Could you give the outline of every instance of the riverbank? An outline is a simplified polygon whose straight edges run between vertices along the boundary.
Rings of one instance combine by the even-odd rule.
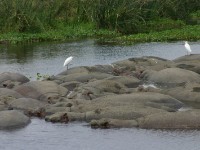
[[[112,37],[119,36],[119,34],[113,31],[106,30],[102,29],[97,30],[96,28],[95,30],[95,25],[90,23],[83,23],[81,24],[69,24],[65,26],[61,26],[61,27],[57,29],[53,29],[39,33],[19,33],[15,32],[0,34],[0,44],[10,44],[29,43],[37,42],[52,41],[73,41],[82,39],[87,38],[109,37]]]
[[[59,29],[46,31],[47,32],[37,33],[5,33],[0,35],[0,43],[3,44],[8,44],[29,43],[35,42],[50,41],[73,41],[86,38],[97,38],[98,43],[123,45],[127,45],[136,43],[153,42],[175,41],[187,40],[190,41],[195,41],[200,40],[200,25],[195,25],[193,26],[189,25],[185,26],[180,29],[175,29],[167,30],[156,32],[145,33],[141,33],[129,35],[123,35],[114,31],[107,30],[105,29],[101,29],[97,30],[93,24],[80,24],[78,25],[70,25],[63,27]]]
[[[98,42],[103,43],[117,44],[124,45],[128,45],[136,43],[155,42],[159,42],[180,41],[184,40],[191,41],[196,41],[200,40],[200,25],[197,25],[193,26],[189,25],[184,27],[180,29],[174,29],[157,32],[143,33],[135,34],[131,35],[127,35],[117,36],[109,39],[105,38],[103,38]]]

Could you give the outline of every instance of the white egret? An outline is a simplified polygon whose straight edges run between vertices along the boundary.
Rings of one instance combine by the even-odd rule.
[[[185,47],[187,51],[188,56],[192,51],[190,47],[190,46],[186,40],[185,43]]]
[[[73,57],[71,56],[69,57],[65,60],[65,61],[63,66],[67,66],[67,70],[68,68],[68,66],[71,61],[72,61]]]

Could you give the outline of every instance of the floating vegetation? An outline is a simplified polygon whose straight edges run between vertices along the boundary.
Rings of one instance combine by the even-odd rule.
[[[171,41],[175,41],[186,40],[193,41],[200,40],[200,25],[196,25],[194,26],[186,26],[181,29],[174,29],[157,32],[143,33],[136,34],[130,35],[126,35],[110,38],[111,39],[102,38],[98,41],[101,43],[105,43],[125,45],[137,43],[150,42],[156,42]]]
[[[40,81],[43,80],[47,80],[51,77],[48,75],[43,75],[39,73],[36,74],[36,79]]]

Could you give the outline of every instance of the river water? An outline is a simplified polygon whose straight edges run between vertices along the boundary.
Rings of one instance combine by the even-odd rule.
[[[69,43],[37,43],[25,45],[5,46],[0,46],[0,73],[6,71],[17,72],[22,73],[33,80],[36,78],[36,74],[40,73],[43,75],[55,75],[66,69],[63,66],[65,59],[70,56],[74,57],[72,64],[68,67],[72,67],[86,65],[109,64],[116,61],[134,57],[149,56],[156,56],[172,60],[176,58],[181,56],[186,55],[186,51],[184,47],[184,42],[168,43],[150,43],[140,44],[128,46],[117,46],[103,45],[99,45],[93,40],[86,40],[82,41]],[[190,42],[191,47],[194,53],[200,53],[200,42]]]
[[[24,128],[12,131],[0,131],[0,149],[3,150],[200,150],[200,131],[193,130],[189,131],[175,131],[157,130],[131,129],[124,129],[126,128],[118,129],[92,129],[83,123],[55,124],[47,123],[43,120],[36,119],[32,119],[32,123]]]
[[[114,150],[200,150],[200,131],[192,130],[178,130],[174,131],[158,130],[147,130],[134,128],[132,129],[108,129],[104,130],[98,129],[92,129],[84,123],[54,124],[45,122],[44,120],[36,119],[32,119],[32,122],[27,127],[10,131],[0,131],[0,150],[41,150],[45,149],[52,150]],[[70,67],[86,65],[109,64],[116,61],[134,57],[149,56],[157,56],[171,60],[187,54],[184,48],[184,42],[166,43],[148,43],[129,46],[121,46],[99,45],[93,40],[85,40],[83,41],[68,43],[41,43],[24,45],[10,46],[0,46],[0,72],[10,71],[22,73],[34,81],[37,73],[45,74],[49,75],[56,74],[64,70],[63,65],[65,59],[70,56],[75,56]],[[200,53],[200,42],[189,42],[193,51],[192,53]]]

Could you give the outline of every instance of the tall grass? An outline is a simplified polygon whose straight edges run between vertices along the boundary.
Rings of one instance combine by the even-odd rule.
[[[200,4],[199,0],[0,0],[0,32],[31,32],[36,33],[43,32],[47,30],[55,29],[60,27],[60,24],[65,25],[71,23],[82,23],[84,22],[95,23],[96,28],[102,28],[114,30],[118,32],[127,34],[132,33],[136,33],[141,32],[141,27],[149,26],[149,22],[156,21],[161,19],[166,18],[174,20],[181,20],[188,24],[192,13],[194,13],[200,9]],[[158,28],[155,26],[151,26],[151,28]]]
[[[1,16],[0,20],[0,24],[2,31],[10,31],[25,32],[27,31],[32,32],[30,31],[38,32],[42,31],[46,29],[52,28],[55,26],[56,22],[63,21],[61,22],[65,22],[72,16],[74,16],[73,11],[74,5],[73,7],[74,3],[72,0],[71,1],[61,0],[30,0],[1,0],[0,3],[0,12]]]
[[[90,7],[87,7],[86,12],[91,15],[88,18],[95,22],[98,28],[105,28],[115,30],[119,32],[127,33],[131,31],[133,31],[134,32],[137,27],[140,23],[145,21],[143,17],[143,14],[145,10],[143,7],[146,4],[140,0],[136,0],[132,1],[128,0],[89,0],[86,2],[85,0],[85,3],[90,3]]]
[[[200,8],[200,4],[199,0],[142,0],[86,0],[79,3],[82,8],[82,14],[85,14],[81,17],[83,18],[95,22],[98,28],[105,28],[115,30],[119,32],[126,33],[137,33],[141,31],[141,24],[144,28],[145,23],[147,26],[152,20],[156,21],[160,21],[160,19],[164,18],[168,18],[168,20],[181,20],[187,23],[192,12],[196,12]],[[154,28],[158,28],[155,25]]]

